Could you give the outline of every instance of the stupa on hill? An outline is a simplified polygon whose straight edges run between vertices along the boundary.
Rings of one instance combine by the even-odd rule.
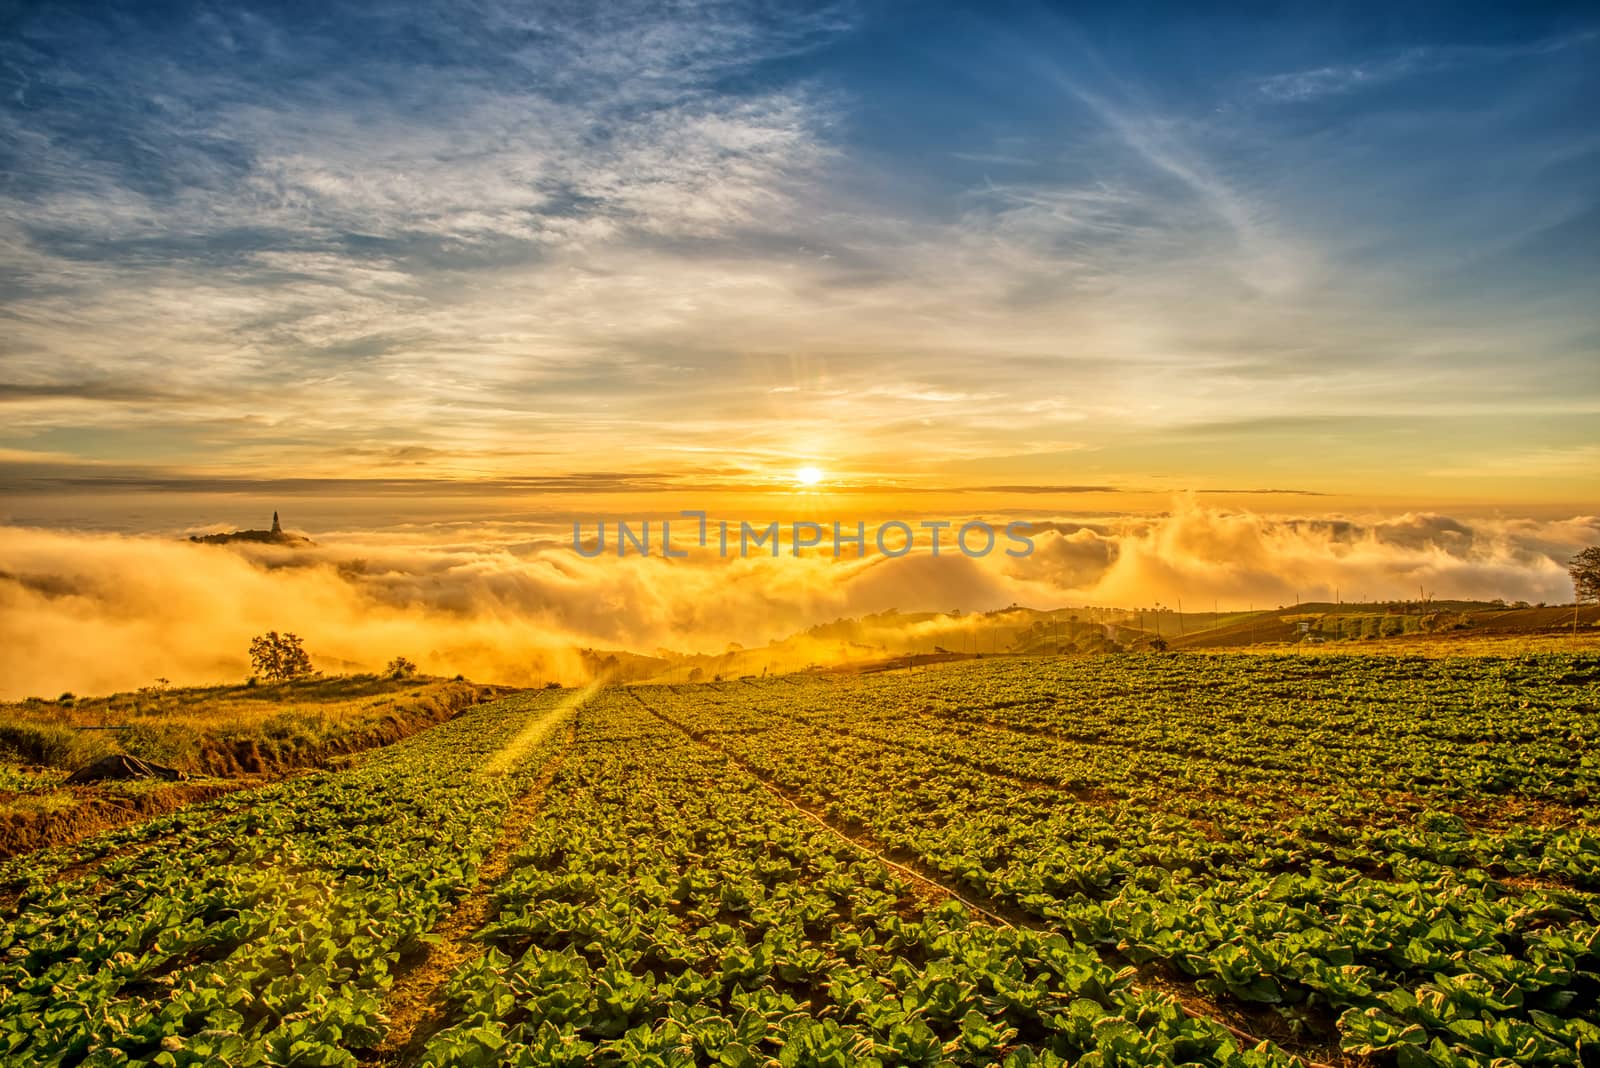
[[[194,543],[209,544],[251,543],[279,545],[297,547],[309,547],[315,543],[303,535],[287,532],[282,529],[278,512],[274,511],[270,530],[254,529],[204,535],[192,535],[189,540]]]

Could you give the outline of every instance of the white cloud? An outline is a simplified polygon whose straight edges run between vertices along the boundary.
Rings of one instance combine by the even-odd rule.
[[[753,647],[827,620],[894,609],[910,611],[990,610],[1018,602],[1040,608],[1082,603],[1145,606],[1154,602],[1266,606],[1301,599],[1412,598],[1422,586],[1431,596],[1565,601],[1572,593],[1563,562],[1578,547],[1600,541],[1600,518],[1586,515],[1553,522],[1459,519],[1439,514],[1338,518],[1231,512],[1180,500],[1170,516],[1055,522],[1037,527],[1033,557],[931,555],[926,547],[901,559],[814,556],[718,560],[713,551],[685,560],[606,556],[589,561],[571,551],[569,526],[535,522],[463,521],[374,532],[319,534],[320,546],[307,550],[194,546],[175,539],[72,534],[0,526],[0,696],[132,688],[161,675],[186,684],[241,677],[249,636],[268,629],[296,631],[316,655],[376,667],[398,653],[414,657],[429,671],[520,683],[581,675],[573,646],[720,651],[729,640]]]
[[[678,4],[667,14],[645,4],[474,5],[413,27],[422,58],[372,51],[266,82],[251,72],[327,46],[232,9],[213,13],[204,31],[228,62],[212,65],[126,55],[102,95],[58,104],[29,84],[28,108],[0,108],[0,137],[31,170],[0,192],[0,251],[10,267],[0,383],[9,384],[0,444],[167,463],[183,452],[218,469],[330,469],[354,446],[419,437],[444,456],[519,465],[531,454],[595,456],[625,441],[639,464],[708,451],[753,468],[796,453],[848,455],[886,470],[1028,454],[1042,445],[1170,450],[1169,429],[1235,419],[1594,411],[1594,390],[1550,383],[1553,359],[1581,360],[1587,326],[1556,305],[1488,299],[1463,318],[1410,298],[1439,273],[1365,259],[1374,233],[1308,217],[1320,144],[1273,138],[1256,116],[1159,106],[1109,77],[1086,92],[1073,77],[1029,79],[1064,120],[962,157],[1038,164],[964,191],[939,185],[951,175],[905,174],[861,142],[850,97],[820,81],[775,78],[767,64],[839,31],[842,15],[714,3]],[[50,127],[103,109],[132,128],[92,138]],[[76,92],[94,89],[96,71],[49,70]],[[1530,215],[1507,242],[1550,219]],[[1438,460],[1405,457],[1420,472]]]
[[[1349,93],[1399,80],[1416,74],[1435,73],[1461,67],[1488,64],[1515,59],[1541,56],[1590,43],[1600,35],[1593,31],[1582,31],[1564,36],[1514,44],[1483,46],[1432,45],[1415,47],[1370,59],[1361,63],[1340,63],[1272,75],[1261,79],[1255,84],[1262,95],[1281,101],[1300,102]]]

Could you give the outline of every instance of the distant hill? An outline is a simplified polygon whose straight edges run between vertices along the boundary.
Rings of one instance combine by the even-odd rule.
[[[1431,600],[1426,602],[1351,603],[1311,603],[1231,617],[1224,615],[1215,627],[1204,617],[1185,617],[1187,626],[1178,634],[1165,633],[1172,648],[1220,648],[1272,643],[1318,643],[1360,640],[1547,634],[1563,632],[1573,625],[1575,613],[1572,605],[1507,605],[1501,602]],[[1579,626],[1589,628],[1600,622],[1600,605],[1588,605],[1576,611]]]
[[[664,684],[808,671],[849,672],[884,670],[990,656],[1040,656],[1139,651],[1153,649],[1189,650],[1320,645],[1365,649],[1376,641],[1384,644],[1564,634],[1573,626],[1574,606],[1532,606],[1489,601],[1428,601],[1409,602],[1309,603],[1255,611],[1207,612],[1143,611],[1090,606],[1045,610],[1015,606],[990,612],[888,612],[835,620],[757,647],[731,646],[721,654],[684,655],[662,650],[653,658],[636,658],[630,677]],[[1600,604],[1578,609],[1578,624],[1587,634],[1600,624]]]
[[[223,544],[246,543],[269,544],[300,548],[314,546],[314,542],[306,536],[282,530],[278,514],[275,510],[271,528],[267,530],[257,529],[241,530],[203,535],[194,535],[189,538],[191,542],[201,544]]]

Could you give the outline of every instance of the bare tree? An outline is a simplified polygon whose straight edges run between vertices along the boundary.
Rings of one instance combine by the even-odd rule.
[[[281,682],[312,675],[313,671],[310,659],[303,646],[302,640],[293,633],[272,631],[251,639],[250,658],[254,672],[270,682]]]

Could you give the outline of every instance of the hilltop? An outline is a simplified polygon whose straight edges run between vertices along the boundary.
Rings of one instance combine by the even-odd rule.
[[[202,535],[194,535],[189,538],[192,543],[207,544],[222,544],[245,543],[270,544],[299,548],[315,546],[315,542],[303,535],[289,532],[282,529],[278,514],[275,510],[271,528],[267,530],[257,529],[239,530]]]

